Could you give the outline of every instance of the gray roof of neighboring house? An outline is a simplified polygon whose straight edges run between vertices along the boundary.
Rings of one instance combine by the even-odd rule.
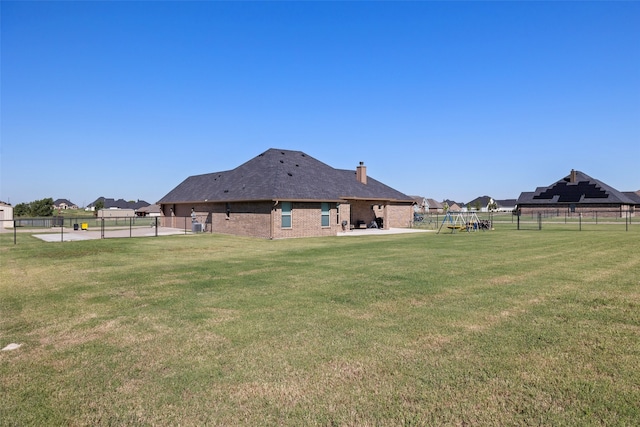
[[[481,206],[482,207],[486,207],[489,203],[491,199],[491,197],[484,195],[486,196],[481,196],[476,198],[466,204],[473,208],[477,205]]]
[[[539,187],[533,192],[522,192],[517,201],[517,205],[537,205],[560,204],[634,204],[634,201],[621,192],[598,180],[593,178],[582,172],[578,171],[573,171],[575,174],[575,181],[571,183],[571,174],[561,179],[555,183],[547,187]]]
[[[136,210],[140,208],[145,207],[150,205],[148,202],[141,200],[134,202],[125,201],[124,199],[120,199],[116,200],[112,198],[99,197],[99,198],[89,205],[89,207],[94,207],[101,200],[104,204],[104,208],[107,209],[115,208],[122,209],[131,209]]]
[[[368,176],[366,185],[357,181],[355,170],[347,170],[335,169],[300,151],[270,149],[232,170],[192,176],[186,179],[158,201],[159,204],[206,201],[291,200],[314,200],[337,201],[345,199],[368,199],[413,202],[413,198],[390,187]]]
[[[500,207],[515,207],[517,202],[517,199],[503,199],[501,200],[494,200],[495,203]]]
[[[142,213],[146,212],[147,213],[160,213],[161,211],[160,206],[156,204],[151,204],[153,205],[143,206],[145,207],[140,207],[137,211]]]
[[[640,205],[640,191],[636,191],[638,192],[623,192],[624,196],[625,195],[637,205]]]
[[[65,204],[68,206],[75,206],[75,204],[66,199],[58,199],[53,202],[54,207],[55,206],[58,206],[64,203]]]
[[[436,209],[443,209],[443,207],[442,203],[439,202],[434,199],[428,198],[427,200],[428,206],[429,208]]]

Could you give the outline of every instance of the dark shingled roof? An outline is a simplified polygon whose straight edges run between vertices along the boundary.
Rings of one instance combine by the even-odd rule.
[[[115,208],[122,209],[131,209],[136,210],[140,208],[145,207],[150,205],[149,203],[143,200],[139,200],[135,202],[131,202],[120,199],[116,200],[112,198],[106,198],[101,196],[88,206],[93,208],[101,200],[104,204],[104,208],[107,209]]]
[[[580,171],[574,171],[575,175],[575,181],[571,183],[571,174],[565,177],[553,184],[547,187],[539,187],[533,192],[522,192],[517,201],[517,205],[537,205],[560,204],[635,204],[630,198],[621,192],[598,180],[591,177]]]
[[[354,170],[345,170],[335,169],[302,152],[277,149],[270,149],[232,170],[192,176],[186,179],[157,202],[161,204],[206,201],[221,201],[284,200],[299,201],[308,200],[337,201],[345,199],[368,199],[413,202],[412,198],[368,176],[366,185],[357,181]]]

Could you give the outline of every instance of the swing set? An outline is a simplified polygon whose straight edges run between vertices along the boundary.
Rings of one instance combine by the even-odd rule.
[[[447,211],[447,212],[438,230],[437,234],[439,234],[443,226],[448,222],[447,227],[453,233],[460,231],[474,232],[479,230],[480,228],[484,228],[484,222],[480,220],[475,212],[453,212]]]

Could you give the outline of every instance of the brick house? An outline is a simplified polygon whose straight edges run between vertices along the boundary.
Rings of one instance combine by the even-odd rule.
[[[414,199],[368,176],[363,162],[354,170],[335,169],[300,151],[270,149],[232,170],[188,177],[159,201],[163,227],[182,227],[188,220],[203,225],[203,231],[272,239],[337,235],[339,231],[351,228],[362,228],[374,223],[382,228],[409,227],[413,218]]]
[[[53,205],[54,209],[58,210],[77,209],[79,207],[75,204],[66,199],[58,199],[53,202]]]
[[[571,170],[570,174],[551,185],[547,187],[539,187],[533,192],[522,192],[517,201],[517,213],[522,214],[543,213],[541,214],[561,215],[596,214],[602,216],[621,217],[634,212],[635,201],[625,194],[596,179],[591,177],[580,171]]]

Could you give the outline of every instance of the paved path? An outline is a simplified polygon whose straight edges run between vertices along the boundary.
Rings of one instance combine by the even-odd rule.
[[[65,229],[63,234],[58,227],[58,231],[44,234],[33,234],[33,236],[47,242],[76,241],[100,239],[101,235],[100,229],[90,230],[81,230],[77,231]],[[105,228],[105,238],[151,237],[155,236],[156,232],[154,228],[146,227],[134,227],[130,229],[128,228],[117,229]],[[161,236],[181,234],[185,234],[184,229],[180,229],[164,227],[159,227],[157,235]]]
[[[33,236],[47,242],[62,242],[77,241],[101,239],[101,233],[100,229],[81,230],[76,231],[65,228],[63,233],[59,228],[51,228],[52,232],[42,233],[34,233]],[[343,232],[338,232],[336,236],[369,236],[412,233],[421,233],[434,232],[437,230],[431,230],[412,228],[392,228],[388,229],[356,229]],[[133,227],[131,230],[127,227],[118,229],[108,228],[105,229],[105,238],[151,237],[155,236],[155,229],[147,227]],[[186,233],[184,229],[162,227],[158,229],[158,236],[177,235],[181,234],[191,234],[190,231]]]

